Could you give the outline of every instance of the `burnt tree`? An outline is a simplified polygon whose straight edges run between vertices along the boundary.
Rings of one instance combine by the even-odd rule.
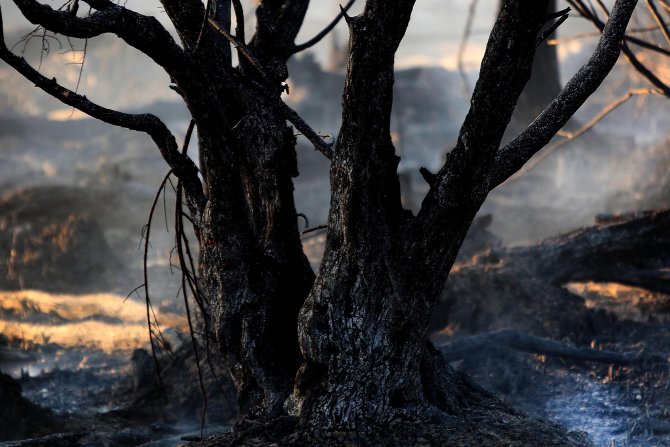
[[[0,58],[49,94],[95,118],[150,135],[176,178],[196,232],[201,262],[186,278],[203,300],[204,317],[217,340],[236,387],[241,419],[272,422],[289,415],[303,427],[325,432],[354,431],[362,436],[399,419],[447,424],[462,415],[468,401],[464,391],[476,389],[460,380],[426,338],[431,314],[471,222],[489,192],[519,169],[556,134],[587,98],[597,89],[618,59],[621,41],[637,1],[617,0],[593,56],[530,126],[502,148],[500,142],[531,71],[539,34],[547,25],[548,0],[505,1],[490,35],[478,81],[456,145],[437,174],[421,170],[431,188],[416,216],[402,208],[397,170],[398,160],[390,136],[395,53],[409,23],[415,0],[366,0],[363,12],[353,18],[342,12],[350,30],[349,57],[343,95],[342,125],[335,144],[326,143],[280,99],[289,57],[308,46],[294,43],[309,4],[309,0],[261,0],[256,10],[257,26],[253,37],[246,39],[242,19],[231,32],[231,13],[243,18],[241,2],[224,0],[161,0],[180,38],[178,44],[159,22],[108,0],[81,0],[93,9],[88,16],[55,9],[34,0],[13,0],[27,19],[54,33],[84,39],[111,32],[150,57],[167,72],[188,107],[198,131],[199,167],[180,149],[167,127],[156,116],[127,114],[102,107],[42,75],[0,42]],[[317,276],[302,251],[293,196],[293,178],[297,176],[295,132],[288,121],[330,160],[331,199],[325,253]],[[239,67],[231,64],[231,47],[239,53]]]

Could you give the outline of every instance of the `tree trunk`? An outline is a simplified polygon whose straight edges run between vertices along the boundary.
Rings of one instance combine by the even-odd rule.
[[[430,214],[417,218],[401,207],[397,169],[398,159],[390,139],[390,123],[393,83],[393,55],[407,25],[414,2],[405,0],[391,6],[369,1],[365,13],[350,20],[350,56],[343,98],[343,121],[331,167],[331,203],[327,241],[319,275],[300,314],[299,327],[300,345],[306,360],[301,368],[289,406],[290,411],[314,426],[326,430],[367,428],[386,425],[399,416],[427,420],[452,415],[458,387],[434,385],[455,383],[454,375],[426,338],[432,309],[474,216],[485,197],[476,186],[489,171],[484,161],[474,169],[458,172],[459,164],[449,165],[453,210],[446,219]],[[509,69],[529,73],[533,55],[527,58],[527,48],[533,44],[547,5],[519,11],[526,6],[507,6],[494,30],[484,67],[518,59]],[[496,56],[497,47],[506,45],[507,36],[518,24],[517,20],[526,23],[511,54]],[[523,76],[502,100],[513,102],[527,80]],[[493,77],[480,79],[474,102],[479,103],[488,83],[498,82]],[[506,123],[492,126],[485,137],[501,138]],[[421,224],[433,218],[441,219],[439,231],[422,229]],[[453,155],[468,148],[462,140]],[[472,114],[463,126],[467,130],[474,119]],[[467,142],[477,146],[479,136]],[[490,147],[490,158],[497,148]]]
[[[248,94],[241,97],[245,113],[235,128],[234,138],[244,143],[235,146],[245,148],[238,153],[239,168],[234,179],[238,197],[247,199],[231,209],[227,208],[231,201],[216,201],[217,195],[229,188],[218,184],[222,179],[217,177],[218,162],[215,150],[209,150],[208,175],[210,199],[204,222],[205,233],[201,239],[205,281],[214,300],[214,328],[238,391],[238,403],[241,416],[257,419],[272,418],[283,413],[283,403],[291,391],[294,377],[301,360],[295,329],[299,310],[313,282],[314,275],[302,249],[297,226],[297,214],[294,203],[292,177],[297,175],[294,134],[261,98]],[[227,222],[219,219],[232,214],[236,217]],[[227,178],[224,182],[231,183],[233,179]]]

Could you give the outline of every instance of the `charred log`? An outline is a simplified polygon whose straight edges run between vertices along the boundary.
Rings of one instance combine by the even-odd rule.
[[[560,338],[568,334],[581,333],[580,338],[587,343],[595,327],[616,317],[586,308],[583,299],[567,291],[563,286],[572,281],[616,282],[664,293],[668,290],[667,267],[670,263],[668,256],[670,245],[670,211],[664,210],[616,217],[600,218],[596,225],[542,241],[534,245],[509,249],[501,248],[484,251],[457,265],[451,275],[434,316],[431,328],[438,330],[451,324],[468,334],[513,328],[535,335]]]
[[[576,361],[598,362],[616,365],[651,364],[667,364],[670,357],[666,354],[645,352],[635,352],[623,353],[571,346],[551,340],[524,334],[513,330],[503,330],[501,331],[479,334],[454,341],[440,342],[436,340],[438,346],[447,361],[453,361],[458,360],[472,353],[486,349],[496,349],[502,346],[523,352],[538,354]],[[439,335],[435,338],[440,339]]]

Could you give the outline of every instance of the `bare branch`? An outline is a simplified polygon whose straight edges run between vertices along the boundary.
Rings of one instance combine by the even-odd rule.
[[[178,147],[174,137],[160,119],[151,114],[129,114],[106,108],[99,105],[57,83],[56,79],[48,79],[28,64],[26,60],[11,53],[6,46],[3,38],[0,42],[0,58],[31,82],[47,93],[65,104],[73,107],[101,121],[117,126],[146,133],[150,136],[160,150],[163,157],[174,172],[184,183],[191,199],[198,210],[201,210],[204,205],[204,197],[198,175],[197,167],[189,158],[179,153]],[[2,22],[0,9],[0,27]]]
[[[600,37],[602,33],[598,32],[586,32],[578,33],[558,38],[548,39],[547,42],[550,45],[558,45],[563,43],[586,38],[596,37]],[[631,34],[652,32],[658,29],[656,26],[650,26],[642,28],[629,30],[628,29],[626,38],[629,38]]]
[[[299,114],[279,98],[276,102],[284,117],[295,126],[297,130],[303,134],[312,144],[316,150],[317,150],[330,160],[333,156],[333,144],[326,143],[300,116]]]
[[[331,32],[340,21],[341,19],[346,17],[348,11],[355,2],[357,0],[349,0],[346,5],[342,6],[340,12],[324,29],[311,39],[306,42],[302,44],[296,45],[291,49],[291,55],[305,50],[313,46],[323,39],[327,35]]]
[[[148,254],[150,243],[150,237],[153,217],[161,192],[165,187],[168,180],[173,171],[170,169],[161,183],[156,193],[150,209],[148,220],[143,230],[144,247],[143,252],[143,270],[144,284],[143,284],[146,308],[146,317],[153,360],[156,373],[160,383],[162,384],[162,381],[154,343],[155,336],[152,327],[151,313],[153,309],[150,297],[149,280],[148,270],[147,266]]]
[[[250,80],[251,84],[255,86],[267,97],[272,99],[275,105],[286,119],[292,123],[296,128],[300,132],[312,143],[314,147],[329,159],[332,159],[332,144],[327,143],[300,117],[298,113],[289,106],[278,96],[266,87]],[[254,55],[248,47],[229,33],[210,18],[208,20],[210,25],[233,44],[258,72],[261,77],[271,89],[273,83],[272,79],[259,60]]]
[[[209,15],[210,10],[211,12],[211,4],[212,0],[207,0],[207,2],[204,11],[201,12],[202,17],[202,21],[200,26],[200,30],[196,41],[194,47],[194,51],[198,49],[199,46],[207,26]]]
[[[566,15],[571,11],[570,7],[561,10],[550,13],[546,16],[546,20],[548,21],[560,18]]]
[[[569,16],[568,12],[565,12],[564,15],[562,15],[548,28],[542,32],[537,41],[537,47],[550,36],[554,32],[567,20]],[[571,9],[567,8],[567,11]]]
[[[547,2],[532,1],[517,3],[510,0],[505,2],[489,38],[480,70],[480,74],[471,99],[471,106],[461,128],[456,147],[447,156],[446,162],[440,171],[419,216],[430,215],[436,209],[442,208],[444,203],[454,203],[452,195],[462,196],[475,193],[484,194],[484,189],[477,185],[485,183],[504,133],[509,123],[517,101],[530,75],[539,32],[544,25],[548,6]]]
[[[456,256],[471,220],[488,193],[488,177],[494,163],[501,139],[511,119],[516,103],[530,76],[538,35],[546,22],[548,1],[526,0],[505,0],[489,37],[478,80],[471,99],[471,106],[461,128],[456,147],[446,155],[445,163],[437,174],[428,173],[425,169],[422,173],[431,186],[414,221],[406,228],[411,241],[409,257],[428,252],[438,260],[427,270],[423,265],[408,267],[409,274],[436,288],[442,287]],[[455,234],[446,239],[443,234]]]
[[[86,39],[108,33],[116,34],[129,44],[146,54],[171,74],[182,71],[188,64],[183,51],[156,18],[140,14],[106,0],[87,0],[85,1],[97,11],[89,16],[82,18],[70,15],[68,11],[55,10],[34,0],[13,0],[24,16],[32,23],[40,25],[46,29],[66,36]]]
[[[547,147],[540,152],[527,163],[518,171],[504,182],[507,183],[513,181],[525,175],[537,166],[542,161],[557,149],[574,140],[582,135],[591,129],[606,116],[625,103],[634,96],[639,95],[647,95],[649,94],[662,95],[662,91],[655,89],[630,89],[627,93],[621,96],[606,106],[590,120],[579,129],[573,132],[559,132],[557,134],[565,138]]]
[[[579,137],[592,128],[606,116],[617,108],[625,103],[634,96],[639,95],[650,95],[648,94],[662,95],[662,91],[655,89],[642,88],[644,89],[631,89],[625,94],[616,99],[606,106],[590,120],[577,130],[573,132],[565,132],[560,134],[566,138],[565,142],[573,140]]]
[[[636,37],[627,35],[624,39],[625,42],[631,43],[658,53],[662,54],[666,56],[670,56],[670,50],[664,48],[656,44],[645,41]]]
[[[628,46],[626,42],[624,41],[622,48],[624,54],[633,67],[653,85],[663,91],[664,95],[670,97],[670,87],[662,81],[649,69],[643,64],[639,60],[633,51]],[[585,12],[584,17],[591,21],[602,33],[605,26],[595,13],[596,12]],[[571,5],[576,6],[581,10],[586,10],[586,8],[581,0],[567,0]],[[599,6],[606,16],[609,16],[609,12],[604,4],[599,0],[597,0]]]
[[[659,28],[663,34],[667,42],[670,44],[670,30],[660,14],[654,3],[650,0],[646,0],[646,3],[652,15],[657,23]]]
[[[227,39],[230,43],[234,45],[239,52],[247,59],[256,70],[263,80],[270,86],[276,83],[261,63],[247,46],[241,41],[237,39],[237,37],[233,36],[212,18],[208,18],[208,22],[210,26]]]
[[[540,115],[533,123],[516,138],[506,146],[498,151],[493,169],[489,177],[489,190],[494,188],[517,171],[557,133],[593,92],[597,89],[614,66],[620,54],[620,44],[631,16],[636,6],[637,0],[617,0],[610,18],[605,26],[600,40],[593,54],[589,60],[567,84],[559,95]]]
[[[326,224],[322,224],[317,226],[308,228],[300,232],[300,235],[310,234],[311,233],[328,228],[328,225]]]

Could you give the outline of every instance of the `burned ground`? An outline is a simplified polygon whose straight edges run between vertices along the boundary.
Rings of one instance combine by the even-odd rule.
[[[599,224],[526,247],[507,249],[487,230],[492,219],[486,217],[476,222],[450,279],[433,322],[435,345],[442,349],[461,379],[471,383],[472,409],[492,400],[492,394],[502,401],[492,407],[487,404],[468,418],[473,425],[464,433],[462,423],[455,420],[433,429],[418,428],[413,421],[397,421],[397,440],[405,445],[477,445],[588,445],[583,431],[591,434],[597,446],[609,441],[628,446],[664,445],[670,438],[667,358],[670,351],[670,311],[667,292],[667,245],[670,241],[669,211],[621,216],[599,217]],[[173,353],[162,354],[162,386],[158,384],[148,352],[139,350],[117,373],[107,374],[104,368],[85,368],[73,371],[53,371],[34,378],[25,375],[21,381],[26,396],[56,410],[57,417],[67,417],[73,431],[84,430],[76,445],[93,445],[103,439],[115,445],[141,445],[159,438],[175,439],[190,431],[196,432],[186,439],[196,439],[203,402],[189,342],[183,337]],[[228,403],[234,398],[224,370],[216,369],[220,383],[208,370],[205,353],[200,351],[209,399],[208,425],[221,427],[231,423],[234,413]],[[556,426],[552,442],[514,438],[515,424],[539,423],[547,431],[550,426],[520,417],[513,407],[530,416],[558,422],[577,432],[569,435]],[[248,445],[287,441],[278,427],[268,439],[266,428],[250,426],[240,431]],[[500,418],[499,432],[477,433],[476,417],[489,421]],[[459,352],[459,345],[483,336],[488,339]],[[332,446],[352,441],[344,433],[340,438],[326,440]],[[598,354],[610,352],[628,357],[602,360]],[[41,432],[45,434],[63,432],[61,425]],[[569,349],[580,350],[582,357],[572,358]],[[315,439],[292,440],[309,446]],[[553,342],[568,353],[554,351]],[[286,419],[286,429],[296,422]],[[126,424],[121,434],[114,428]],[[97,428],[91,431],[93,420]]]

